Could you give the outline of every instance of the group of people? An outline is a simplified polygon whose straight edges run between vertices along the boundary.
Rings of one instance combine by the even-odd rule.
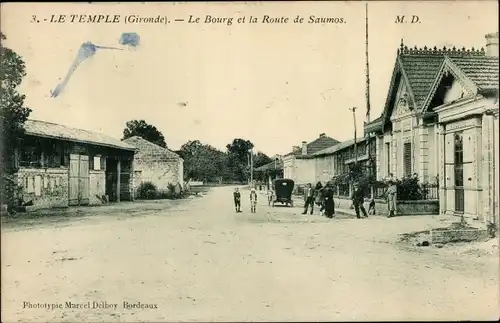
[[[312,215],[314,211],[314,206],[315,204],[320,207],[320,215],[324,215],[329,218],[332,218],[335,213],[335,210],[333,185],[329,181],[324,187],[319,181],[314,189],[310,183],[306,186],[304,194],[304,201],[305,203],[303,215],[307,215],[310,206],[310,214]]]
[[[235,206],[235,210],[237,213],[241,213],[241,193],[240,193],[238,188],[235,188],[235,190],[233,193],[234,204]],[[255,213],[256,211],[257,199],[257,195],[256,191],[253,187],[250,192],[250,203],[251,213]]]
[[[329,218],[333,218],[335,211],[333,184],[329,182],[324,186],[319,181],[313,189],[311,182],[306,187],[304,193],[304,208],[303,215],[307,215],[308,211],[311,216],[313,214],[315,205],[319,207],[320,215],[325,216]],[[351,197],[353,207],[357,218],[368,217],[368,214],[375,214],[375,202],[372,198],[367,212],[364,206],[365,198],[365,190],[358,184],[354,184],[354,188]],[[397,188],[395,180],[391,179],[388,180],[388,186],[385,193],[388,204],[389,212],[388,217],[394,217],[396,208],[396,198]],[[255,188],[251,188],[249,197],[251,213],[256,213],[257,195]],[[236,187],[233,194],[235,209],[237,213],[241,213],[241,194]],[[268,189],[268,204],[271,205],[273,198],[273,191]]]
[[[332,218],[335,213],[335,208],[333,186],[329,181],[324,187],[319,181],[314,188],[310,183],[306,186],[304,194],[304,200],[305,204],[304,208],[303,215],[307,215],[310,206],[310,214],[312,215],[314,211],[314,206],[315,204],[320,207],[320,215],[324,215],[329,218]],[[368,217],[368,212],[369,213],[375,214],[375,203],[373,199],[370,201],[369,210],[367,212],[364,206],[365,198],[365,191],[359,184],[354,184],[354,187],[351,198],[353,207],[356,213],[356,217],[359,219],[363,217]]]

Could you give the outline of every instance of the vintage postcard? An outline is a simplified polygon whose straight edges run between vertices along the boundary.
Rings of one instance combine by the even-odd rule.
[[[351,1],[103,3],[1,3],[1,135],[1,322],[157,322],[497,320],[500,316],[499,273],[499,77],[498,2],[479,1]]]

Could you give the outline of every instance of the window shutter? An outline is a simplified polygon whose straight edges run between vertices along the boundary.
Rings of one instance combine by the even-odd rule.
[[[411,175],[412,167],[412,163],[411,156],[412,158],[411,147],[411,143],[405,143],[404,146],[404,172],[406,176],[410,176]]]

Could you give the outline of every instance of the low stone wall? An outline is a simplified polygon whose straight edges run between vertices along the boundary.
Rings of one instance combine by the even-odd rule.
[[[66,168],[43,169],[33,168],[20,168],[16,175],[23,199],[25,202],[32,201],[34,205],[27,207],[27,211],[43,208],[62,207],[67,207],[68,205],[69,194],[68,190],[69,180],[69,170]]]
[[[439,214],[439,201],[435,200],[426,200],[422,201],[397,201],[396,216],[421,215],[432,215]],[[375,210],[377,215],[388,215],[389,213],[387,201],[382,199],[375,199]],[[351,198],[336,196],[338,197],[334,197],[335,203],[335,207],[343,209],[349,209],[352,204]],[[365,198],[364,208],[368,211],[369,204],[370,200]]]
[[[487,241],[490,238],[486,229],[476,229],[470,228],[472,229],[460,229],[452,230],[454,229],[444,230],[430,230],[430,236],[431,244],[443,244],[457,242]]]

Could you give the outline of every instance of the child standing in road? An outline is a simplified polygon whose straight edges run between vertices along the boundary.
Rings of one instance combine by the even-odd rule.
[[[251,214],[256,212],[257,196],[256,192],[254,188],[252,188],[250,194]]]
[[[235,207],[236,212],[239,213],[241,212],[240,207],[241,209],[241,195],[238,188],[235,188],[235,190],[233,194],[234,201]]]
[[[268,189],[267,193],[268,201],[268,205],[270,206],[273,201],[274,195],[274,191],[272,189]]]

